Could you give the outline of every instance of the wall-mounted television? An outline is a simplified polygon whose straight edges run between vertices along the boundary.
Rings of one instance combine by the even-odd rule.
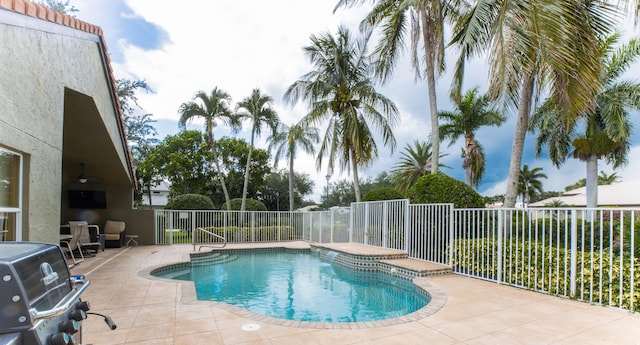
[[[88,209],[104,209],[107,207],[106,202],[106,191],[84,190],[82,191],[78,190],[69,190],[68,194],[69,208]]]

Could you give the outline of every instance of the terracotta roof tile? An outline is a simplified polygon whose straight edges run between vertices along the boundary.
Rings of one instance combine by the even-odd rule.
[[[0,9],[5,9],[22,14],[79,30],[92,34],[98,35],[100,39],[101,47],[103,51],[109,76],[111,86],[114,97],[114,103],[119,119],[119,124],[123,134],[122,143],[128,153],[128,161],[130,172],[137,189],[137,184],[131,156],[128,149],[128,145],[126,141],[126,128],[118,97],[116,80],[114,76],[110,58],[101,27],[83,21],[68,15],[52,10],[47,7],[24,0],[0,0]]]

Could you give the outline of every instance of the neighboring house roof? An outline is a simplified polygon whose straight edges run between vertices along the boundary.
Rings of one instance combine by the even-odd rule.
[[[73,17],[50,9],[44,6],[40,5],[24,0],[0,0],[0,8],[67,27],[88,33],[97,35],[100,40],[99,46],[108,80],[114,109],[119,119],[118,126],[120,130],[121,143],[123,146],[127,155],[127,166],[135,187],[137,188],[137,181],[135,177],[135,172],[126,137],[126,128],[118,96],[118,92],[116,80],[114,76],[108,51],[101,27],[88,23]]]
[[[610,184],[612,185],[602,185],[598,186],[598,206],[618,206],[623,207],[640,206],[640,180],[626,181]],[[586,207],[586,187],[581,187],[565,192],[562,196],[545,199],[528,205],[530,207],[541,207],[556,200],[563,202],[564,204],[579,207]]]

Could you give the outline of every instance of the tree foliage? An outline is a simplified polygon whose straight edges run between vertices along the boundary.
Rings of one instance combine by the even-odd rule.
[[[64,1],[60,0],[35,0],[34,2],[38,4],[42,5],[51,9],[65,14],[69,14],[74,13],[79,11],[75,6],[71,5],[69,0]]]
[[[216,144],[213,133],[214,128],[221,122],[229,126],[233,129],[237,129],[239,125],[237,116],[230,111],[230,104],[231,98],[229,94],[215,86],[209,94],[201,90],[197,92],[191,101],[181,104],[179,111],[180,114],[179,125],[184,129],[187,123],[197,118],[204,119],[207,146],[208,150],[213,154],[213,160],[215,168],[217,172],[216,176],[220,185],[226,202],[229,204],[230,197],[227,188],[223,171],[220,165],[218,156],[215,148]]]
[[[181,195],[177,195],[169,199],[165,208],[169,210],[209,210],[214,209],[214,205],[210,198],[206,196],[197,194],[183,194]]]
[[[477,86],[466,92],[461,98],[453,98],[455,109],[454,111],[442,111],[437,114],[444,122],[440,128],[443,139],[449,139],[451,145],[462,136],[464,139],[464,145],[462,149],[462,154],[463,162],[462,167],[465,171],[465,180],[468,185],[478,187],[482,180],[484,173],[486,164],[484,152],[482,146],[475,138],[475,134],[481,127],[488,126],[499,126],[507,119],[504,115],[489,108],[490,101],[488,95],[479,95]]]
[[[376,75],[384,82],[390,79],[395,68],[398,64],[398,59],[405,47],[405,42],[411,42],[411,61],[416,79],[426,79],[428,92],[431,128],[431,141],[434,145],[431,160],[434,165],[432,172],[437,173],[440,166],[439,162],[440,152],[440,140],[437,105],[436,78],[445,71],[445,45],[444,41],[446,21],[454,21],[458,16],[458,1],[431,0],[413,1],[397,1],[379,0],[374,2],[373,7],[361,23],[361,28],[365,30],[372,28],[381,28],[381,33],[379,42],[374,51]],[[366,2],[362,0],[339,0],[335,8],[357,5]],[[419,52],[422,46],[422,54]]]
[[[615,168],[626,164],[630,148],[630,141],[632,126],[630,110],[640,110],[640,82],[622,79],[623,75],[640,56],[640,40],[634,39],[619,47],[620,33],[616,33],[599,40],[600,76],[598,87],[591,100],[593,104],[579,116],[566,121],[557,120],[562,114],[560,105],[556,99],[550,98],[545,101],[532,117],[530,129],[538,133],[536,144],[536,154],[540,155],[544,147],[548,147],[549,158],[558,167],[570,157],[586,162],[587,207],[597,207],[597,199],[597,161],[603,158]]]
[[[412,186],[406,194],[412,204],[452,203],[457,208],[480,208],[484,207],[484,201],[482,197],[469,186],[462,182],[442,173],[426,175],[420,178],[417,183]]]
[[[394,103],[376,90],[367,49],[370,32],[357,39],[345,26],[340,26],[335,36],[328,32],[318,36],[312,35],[310,45],[303,48],[314,68],[291,85],[285,93],[285,99],[293,103],[304,100],[308,102],[311,111],[300,121],[303,126],[315,126],[326,121],[328,125],[317,156],[317,167],[321,169],[323,157],[327,157],[329,174],[333,171],[337,162],[341,170],[349,170],[353,175],[355,199],[359,201],[361,197],[358,169],[369,165],[378,154],[377,138],[381,138],[385,146],[395,148],[395,138],[391,129],[397,124],[399,113]]]
[[[296,184],[294,168],[294,163],[298,152],[301,148],[306,154],[315,154],[315,149],[314,145],[319,142],[319,133],[317,127],[304,126],[297,124],[290,127],[281,124],[277,132],[273,134],[268,138],[269,146],[269,151],[275,150],[274,161],[274,168],[277,168],[279,160],[284,157],[288,159],[289,171],[288,175],[289,177],[289,210],[295,210],[296,201],[295,194]]]
[[[467,8],[454,27],[452,41],[457,44],[460,54],[454,75],[454,90],[460,91],[464,77],[464,66],[466,61],[488,51],[489,58],[490,97],[511,109],[518,109],[505,196],[505,207],[514,207],[518,192],[517,187],[526,133],[531,109],[538,95],[545,93],[557,101],[561,116],[556,122],[570,122],[593,105],[593,96],[601,84],[601,63],[599,54],[598,39],[611,31],[617,18],[616,7],[605,1],[537,0],[527,1],[477,1]]]
[[[518,191],[522,196],[522,200],[525,205],[529,203],[533,199],[535,195],[543,193],[543,184],[541,180],[547,178],[546,174],[542,173],[543,169],[540,167],[536,167],[530,170],[527,164],[524,164],[520,172],[519,176],[519,180]]]
[[[246,211],[267,211],[267,208],[261,201],[249,198],[250,199],[246,199],[246,203],[245,208]],[[231,210],[240,210],[242,203],[242,198],[235,198],[230,200],[230,206]],[[222,205],[222,209],[227,209],[228,205],[226,203]]]
[[[172,136],[168,136],[159,144],[155,148],[152,152],[149,158],[149,163],[153,165],[160,176],[167,180],[170,184],[170,197],[183,194],[195,194],[210,195],[213,187],[212,182],[215,176],[215,172],[212,166],[213,157],[211,153],[207,148],[207,144],[203,134],[198,131],[189,130],[184,131]]]
[[[222,170],[231,198],[242,198],[246,165],[250,147],[246,141],[236,138],[222,137],[216,141],[216,145],[215,149],[217,154],[221,159]],[[247,197],[255,199],[259,198],[259,192],[264,188],[266,176],[272,171],[269,162],[269,153],[265,150],[257,148],[253,150],[250,171],[250,182],[247,192]],[[215,204],[220,204],[224,203],[224,196],[221,192],[220,185],[216,183],[216,190],[212,198]]]
[[[395,177],[395,182],[394,184],[400,192],[405,192],[423,176],[427,174],[431,173],[432,145],[430,141],[423,141],[423,142],[416,140],[413,145],[409,144],[406,145],[401,153],[401,160],[391,169]],[[441,163],[439,163],[440,167],[449,167]],[[440,158],[445,156],[449,154],[441,154]]]
[[[379,187],[373,189],[367,193],[363,197],[363,201],[391,200],[404,199],[404,195],[397,190],[391,187]]]
[[[279,210],[293,210],[288,207],[292,204],[288,201],[290,196],[288,183],[289,179],[289,173],[285,171],[278,171],[268,174],[266,177],[264,186],[260,194],[259,200],[263,202],[270,211]],[[294,171],[294,183],[295,187],[293,191],[294,205],[303,205],[305,196],[309,195],[312,191],[314,184],[309,175],[296,173]]]
[[[147,193],[149,203],[151,208],[151,187],[161,181],[154,166],[148,160],[152,150],[159,143],[159,139],[155,138],[157,132],[153,124],[157,121],[152,118],[152,114],[145,113],[141,106],[137,102],[137,98],[136,93],[141,90],[150,92],[151,90],[148,84],[144,81],[124,79],[118,79],[116,82],[120,108],[125,121],[127,140],[135,168],[137,181],[140,189],[136,190],[134,197],[134,203],[139,206],[142,204],[142,194]]]
[[[263,125],[270,129],[272,135],[276,132],[280,121],[277,113],[272,107],[273,99],[269,96],[261,93],[260,89],[254,89],[251,95],[240,101],[237,105],[237,111],[236,115],[240,121],[247,120],[250,122],[250,129],[251,133],[249,150],[247,155],[243,186],[241,211],[245,211],[245,201],[247,196],[250,179],[250,171],[255,138],[261,136]]]

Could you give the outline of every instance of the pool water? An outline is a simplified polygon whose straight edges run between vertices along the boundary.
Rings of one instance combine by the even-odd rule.
[[[227,303],[259,314],[282,319],[318,322],[356,322],[380,320],[397,317],[411,313],[425,306],[429,301],[429,296],[421,291],[410,281],[379,272],[369,272],[350,269],[340,265],[322,261],[317,254],[268,251],[266,252],[244,252],[231,254],[230,260],[221,264],[191,265],[189,274],[182,275],[179,279],[194,280],[198,300],[212,300]]]

